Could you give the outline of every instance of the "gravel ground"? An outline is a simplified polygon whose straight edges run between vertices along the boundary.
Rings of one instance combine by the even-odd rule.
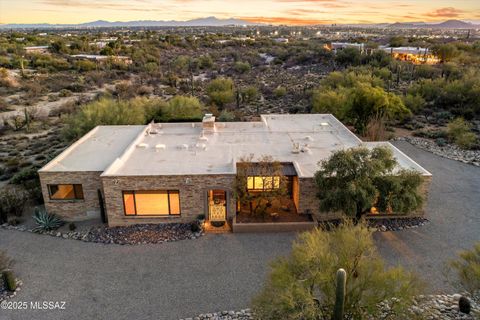
[[[266,274],[268,262],[277,256],[287,254],[295,235],[291,233],[267,234],[208,234],[196,240],[179,241],[157,245],[126,246],[97,244],[8,230],[0,230],[0,249],[4,249],[15,258],[18,276],[24,283],[22,290],[12,301],[66,301],[66,310],[58,311],[32,310],[0,311],[0,320],[34,319],[38,320],[47,319],[178,319],[218,310],[239,310],[247,307],[252,296],[260,289]],[[474,242],[480,240],[480,168],[439,157],[416,148],[405,142],[394,143],[434,175],[428,207],[428,218],[431,222],[419,228],[393,232],[379,232],[374,235],[381,252],[391,265],[401,264],[417,272],[427,281],[429,292],[436,293],[440,292],[453,293],[453,289],[444,280],[443,270],[446,261],[454,256],[459,249],[470,248]]]

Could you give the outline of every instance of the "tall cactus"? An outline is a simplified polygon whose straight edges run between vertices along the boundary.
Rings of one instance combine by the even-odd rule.
[[[336,276],[336,295],[334,311],[333,320],[343,320],[344,314],[345,290],[346,292],[346,271],[341,268],[337,271]]]

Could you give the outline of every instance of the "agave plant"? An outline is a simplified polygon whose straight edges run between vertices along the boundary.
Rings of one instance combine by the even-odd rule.
[[[37,225],[33,230],[34,232],[43,231],[47,231],[56,229],[63,225],[65,223],[60,218],[53,214],[49,214],[44,210],[40,210],[39,208],[35,208],[35,212],[34,213],[33,218]]]

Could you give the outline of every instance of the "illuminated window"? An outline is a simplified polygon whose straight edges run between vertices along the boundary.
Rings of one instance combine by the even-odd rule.
[[[280,187],[280,177],[278,176],[264,176],[266,177],[258,176],[249,176],[251,177],[247,177],[247,188],[248,190],[265,191],[277,189],[281,188]]]
[[[50,199],[55,200],[79,200],[84,199],[83,190],[81,184],[54,184],[48,185],[49,195],[50,195]]]
[[[124,211],[126,215],[160,216],[173,215],[180,215],[180,205],[179,192],[172,190],[166,190],[164,191],[123,191]]]

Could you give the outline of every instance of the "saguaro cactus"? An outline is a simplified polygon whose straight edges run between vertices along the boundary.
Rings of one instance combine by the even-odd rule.
[[[344,314],[345,290],[346,292],[346,273],[344,269],[341,268],[337,271],[336,276],[336,295],[334,311],[333,320],[343,320]]]

